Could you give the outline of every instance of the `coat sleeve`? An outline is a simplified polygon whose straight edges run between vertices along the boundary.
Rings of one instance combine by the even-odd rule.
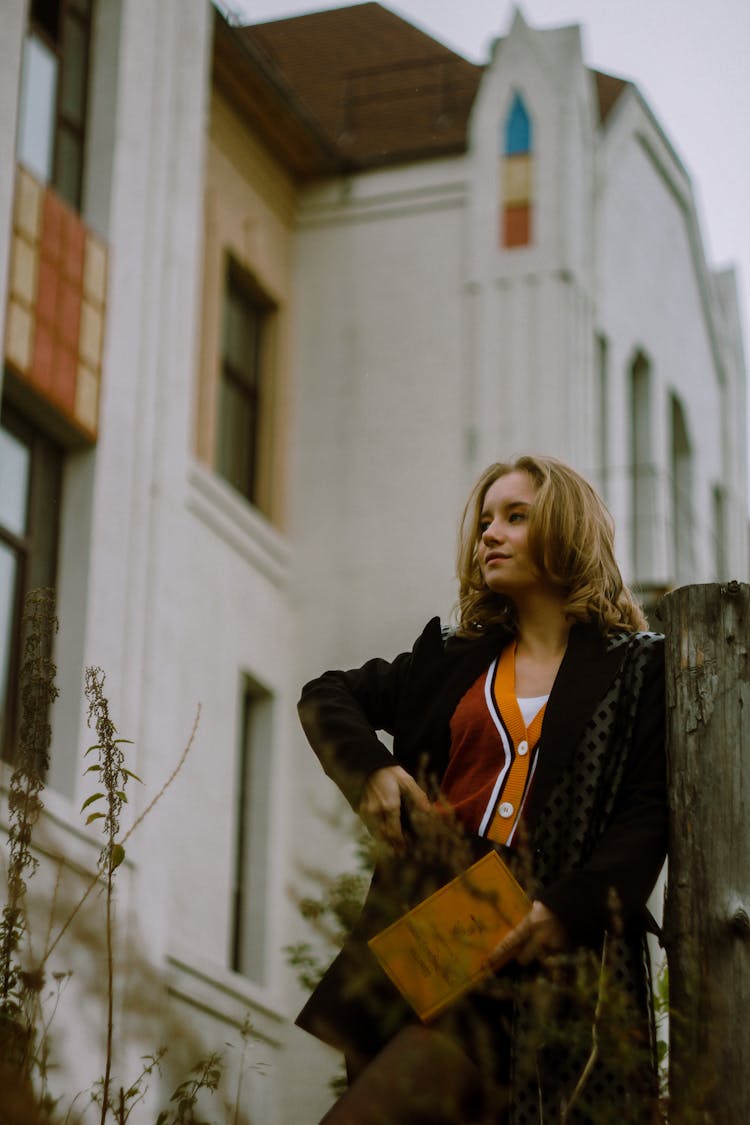
[[[624,926],[642,921],[645,905],[657,879],[666,854],[668,827],[666,783],[664,658],[662,644],[654,648],[655,659],[647,669],[639,703],[632,746],[611,820],[588,860],[579,868],[564,874],[536,896],[561,919],[574,943],[596,943],[611,920],[610,890],[614,890]]]
[[[358,669],[329,671],[303,686],[298,710],[303,729],[325,772],[338,786],[356,812],[366,781],[375,770],[394,764],[393,755],[377,736],[378,731],[395,733],[409,678],[413,652],[399,654],[393,661],[373,658]]]

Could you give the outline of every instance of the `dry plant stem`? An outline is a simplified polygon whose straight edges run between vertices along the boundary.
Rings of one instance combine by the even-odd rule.
[[[582,1092],[590,1076],[598,1057],[598,1028],[600,1023],[605,995],[607,946],[607,938],[605,934],[602,956],[597,1001],[592,1029],[592,1048],[584,1068],[568,1101],[562,1106],[560,1121],[560,1125],[567,1125],[571,1111]]]
[[[32,832],[42,808],[40,796],[48,763],[51,732],[48,720],[48,708],[58,693],[54,681],[56,669],[49,656],[57,625],[53,590],[32,590],[25,599],[24,614],[25,641],[20,677],[21,693],[21,720],[17,753],[8,795],[9,841],[9,861],[7,869],[7,897],[0,924],[0,1009],[7,1018],[18,1019],[25,989],[19,982],[19,966],[15,957],[27,928],[23,906],[26,893],[26,879],[34,874],[39,862],[31,852]]]
[[[107,973],[107,1034],[105,1068],[103,1087],[101,1121],[101,1125],[104,1125],[107,1116],[112,1057],[113,1033],[114,989],[114,967],[112,933],[112,904],[113,882],[111,858],[111,853],[107,877],[106,920]]]
[[[182,768],[193,745],[197,731],[201,709],[199,703],[189,738],[175,767],[153,799],[144,810],[136,819],[121,841],[124,845],[162,797],[176,778]],[[92,878],[75,906],[52,941],[45,950],[42,960],[42,966],[45,964],[95,887],[101,878],[98,871]]]
[[[97,811],[88,815],[87,824],[100,817],[104,820],[105,842],[99,861],[99,872],[105,875],[106,895],[105,926],[107,961],[107,1019],[105,1065],[102,1087],[101,1125],[105,1125],[110,1105],[110,1087],[112,1063],[114,1020],[114,968],[112,915],[113,911],[115,857],[120,815],[126,801],[125,788],[128,777],[124,764],[124,757],[109,710],[109,703],[104,691],[104,674],[100,668],[90,667],[86,669],[85,692],[89,703],[88,724],[96,731],[97,745],[91,749],[98,749],[98,763],[96,767],[104,792],[96,794],[84,802],[83,809],[105,797],[107,812]]]

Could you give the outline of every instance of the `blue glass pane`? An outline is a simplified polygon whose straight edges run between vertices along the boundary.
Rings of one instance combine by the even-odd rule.
[[[505,125],[504,148],[504,155],[522,154],[531,152],[532,132],[531,122],[522,99],[516,92]]]
[[[34,34],[25,40],[20,93],[17,144],[18,160],[45,183],[51,176],[55,121],[58,60],[49,48]]]

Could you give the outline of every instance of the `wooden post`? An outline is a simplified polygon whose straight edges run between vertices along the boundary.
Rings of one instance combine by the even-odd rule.
[[[670,981],[670,1123],[697,1122],[732,1125],[750,1121],[750,793],[750,585],[731,582],[727,584],[694,585],[678,589],[663,598],[658,611],[666,634],[667,701],[670,825],[668,889],[665,913],[665,935]]]

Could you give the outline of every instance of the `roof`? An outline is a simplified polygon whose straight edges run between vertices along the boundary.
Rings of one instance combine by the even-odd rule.
[[[289,85],[343,159],[355,168],[465,151],[468,119],[483,70],[378,3],[366,3],[237,29],[239,35],[267,58]]]
[[[273,131],[283,134],[288,161],[305,161],[304,173],[311,176],[325,171],[357,169],[464,152],[468,144],[468,121],[484,68],[472,63],[379,3],[370,2],[232,29],[219,20],[226,41],[228,32],[236,41],[235,53],[245,54],[244,73],[258,72],[245,93],[245,110],[267,134],[269,141],[280,141]],[[603,123],[628,83],[622,79],[593,70],[600,118]],[[278,114],[269,114],[269,98],[278,101]],[[245,78],[235,81],[235,99],[239,97]],[[225,86],[230,82],[231,67],[224,66]]]
[[[629,84],[626,80],[595,70],[592,71],[595,81],[599,110],[599,116],[602,123],[606,122],[607,118],[621,94]]]
[[[241,37],[218,10],[214,8],[214,26],[212,72],[212,80],[293,174],[304,180],[340,171],[341,159],[335,146],[330,145],[316,122],[278,68],[246,38]]]

